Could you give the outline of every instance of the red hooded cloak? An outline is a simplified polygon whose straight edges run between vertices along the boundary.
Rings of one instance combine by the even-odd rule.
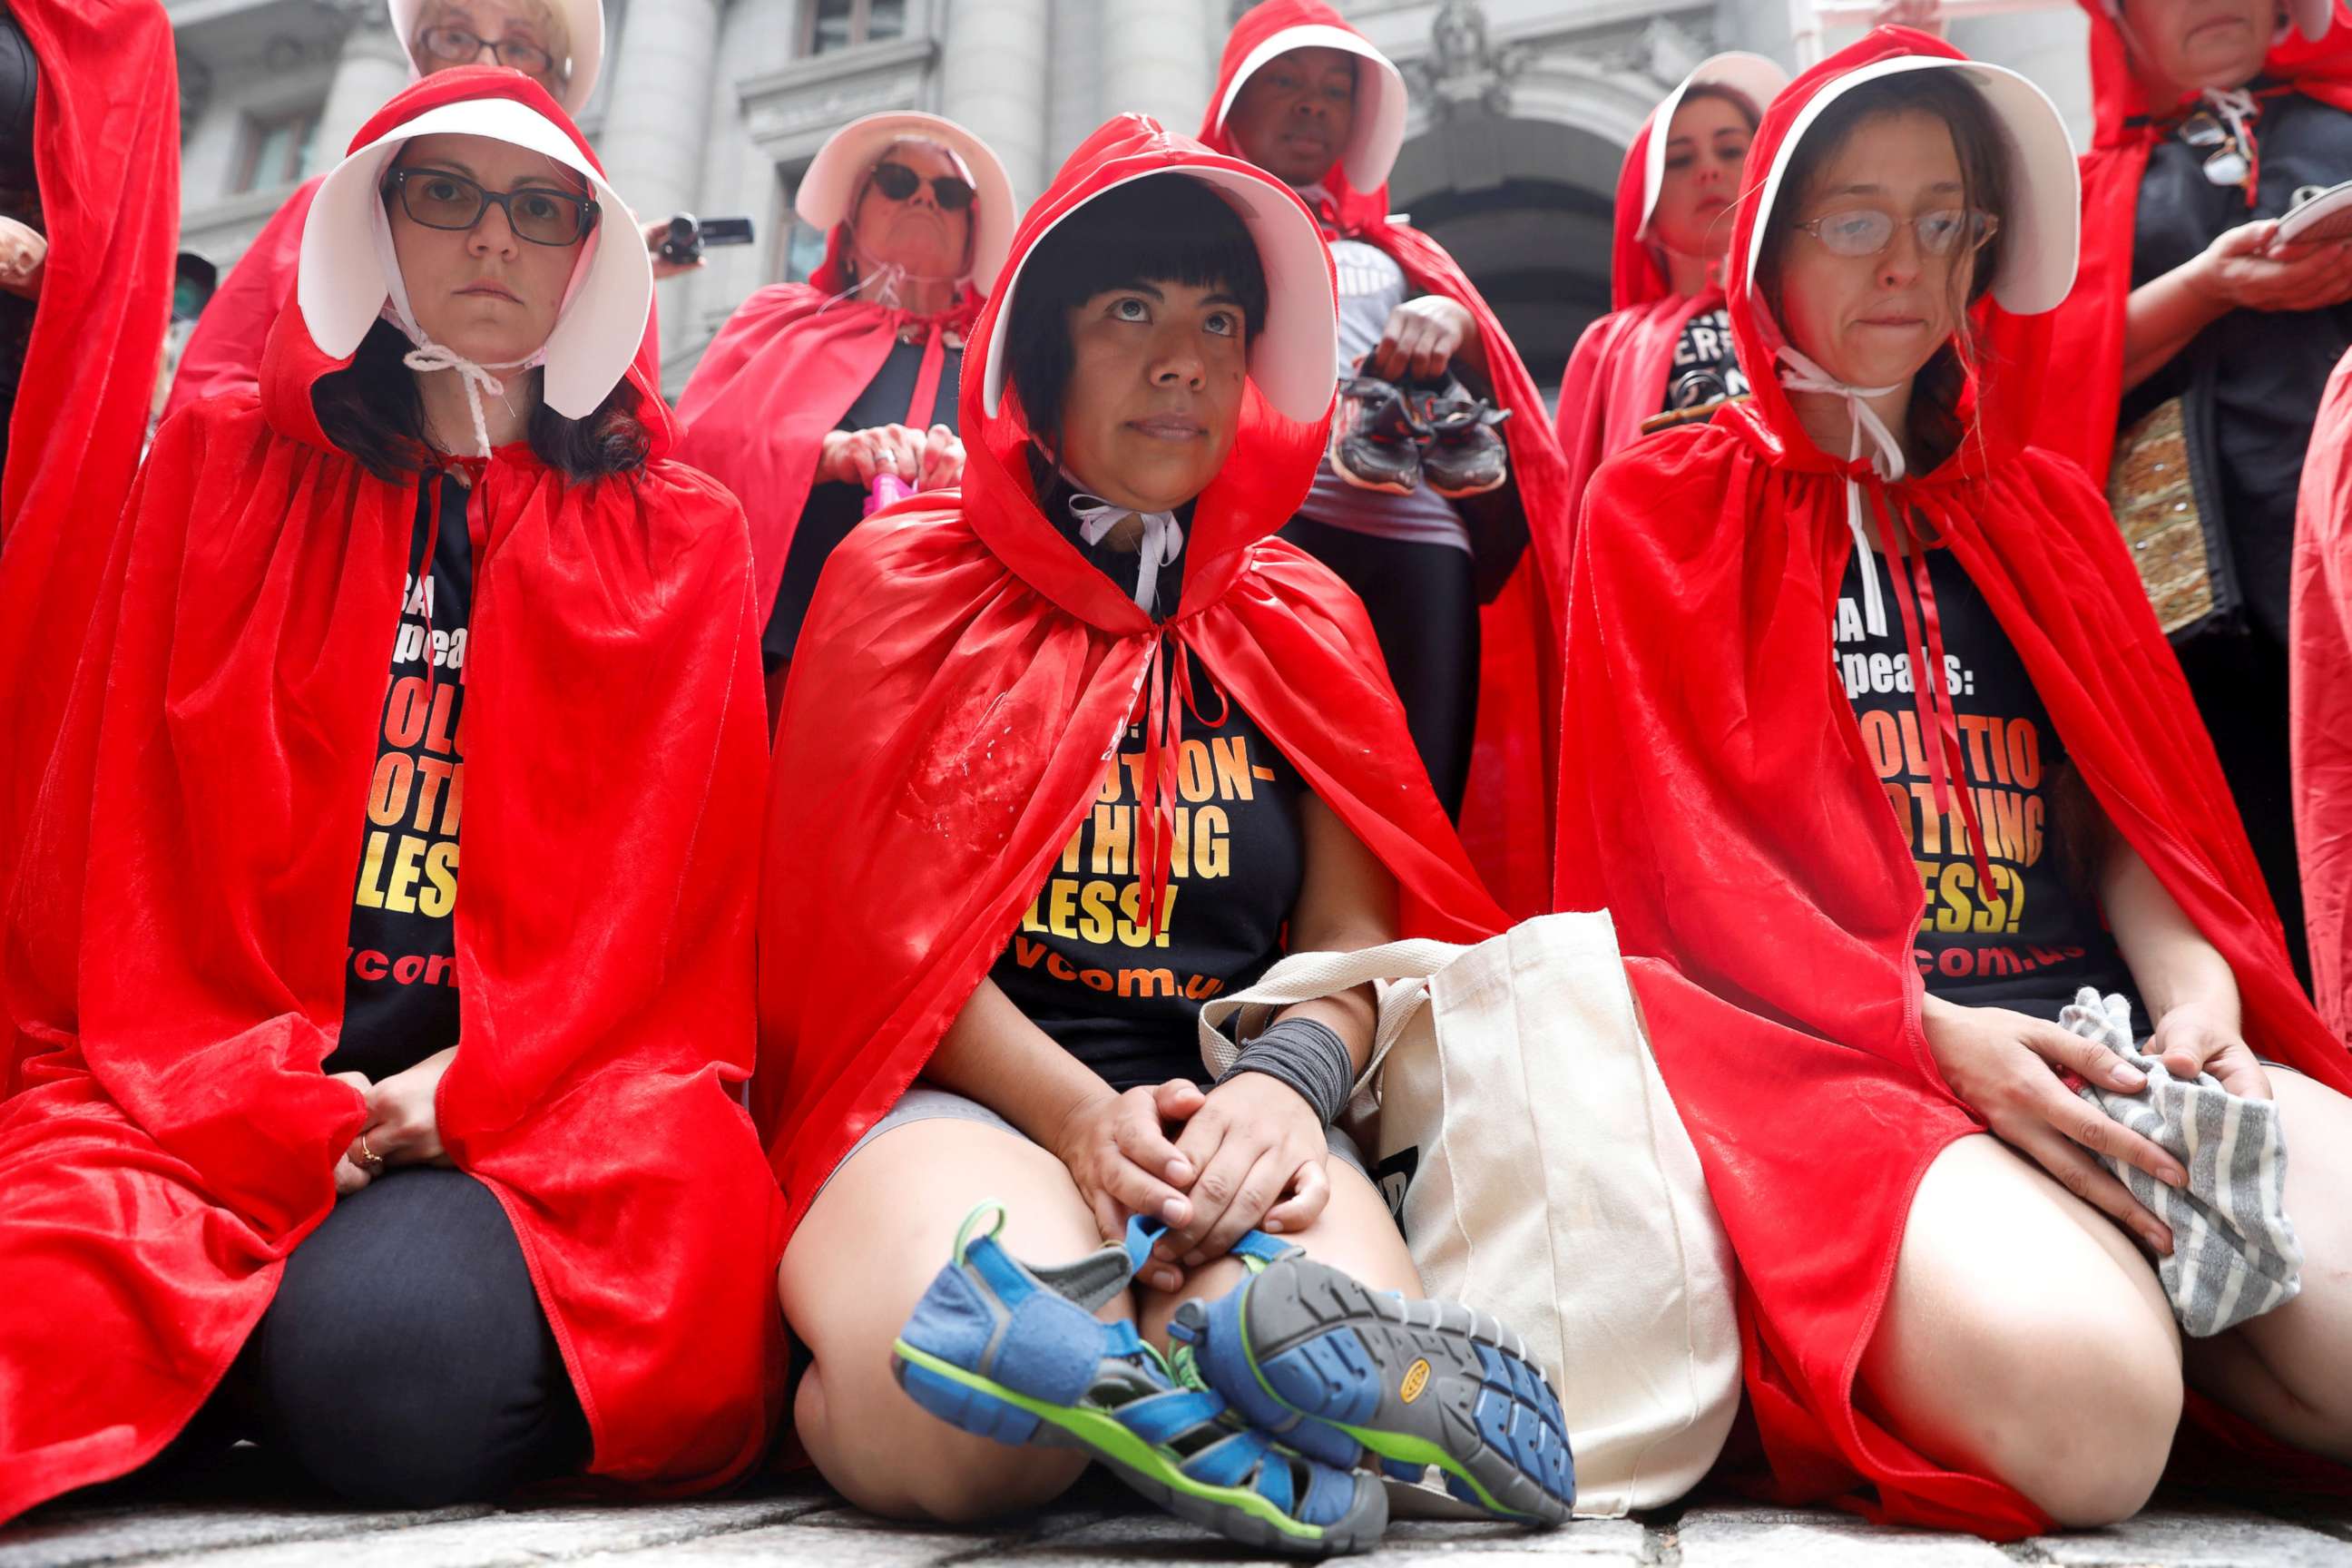
[[[0,1521],[69,1489],[124,1474],[154,1455],[203,1404],[271,1300],[284,1260],[335,1201],[331,1167],[363,1123],[360,1096],[320,1072],[341,1026],[350,908],[416,502],[416,484],[379,481],[326,440],[310,395],[332,370],[296,304],[281,314],[264,363],[264,398],[217,397],[166,422],[124,517],[8,924],[1,986],[27,1088],[0,1107]],[[637,383],[655,454],[639,475],[573,485],[517,442],[467,466],[476,579],[461,744],[472,768],[456,933],[462,1043],[438,1090],[438,1130],[453,1163],[491,1189],[512,1223],[593,1437],[591,1475],[678,1491],[724,1483],[760,1458],[781,1407],[784,1342],[772,1282],[782,1210],[734,1093],[753,1057],[751,923],[765,740],[746,527],[731,496],[663,454],[676,433],[659,397]],[[393,100],[357,145],[447,101],[510,96],[570,132],[555,103],[520,75],[478,70],[440,74]]]
[[[1557,710],[1559,626],[1573,516],[1568,467],[1544,416],[1545,403],[1497,318],[1450,255],[1433,239],[1389,216],[1387,186],[1359,192],[1337,162],[1323,181],[1331,201],[1318,216],[1328,236],[1370,243],[1397,261],[1413,292],[1440,295],[1465,307],[1476,323],[1497,402],[1515,413],[1501,427],[1530,535],[1527,553],[1498,597],[1482,608],[1480,687],[1474,748],[1460,833],[1481,873],[1507,909],[1522,917],[1542,911],[1547,900],[1543,846],[1550,842],[1552,757]],[[1255,49],[1280,32],[1305,26],[1354,30],[1323,0],[1265,0],[1244,14],[1227,37],[1200,140],[1214,151],[1241,156],[1217,115],[1239,68]]]
[[[2290,594],[2291,742],[2294,809],[2315,1002],[2321,1014],[2339,1036],[2352,1040],[2352,356],[2331,377],[2318,414],[2299,492]]]
[[[2122,402],[2126,310],[2130,293],[2139,195],[2150,151],[2164,132],[2149,122],[2150,113],[2172,107],[2150,104],[2130,61],[2125,38],[2103,0],[2078,0],[2090,18],[2090,60],[2095,121],[2092,146],[2080,159],[2083,201],[2082,248],[2075,289],[2053,321],[2053,362],[2069,367],[2069,396],[2051,401],[2034,428],[2037,445],[2075,459],[2104,490]],[[2341,110],[2352,111],[2352,29],[2338,13],[2326,37],[2314,42],[2294,32],[2267,55],[2261,74]]]
[[[1664,1077],[1693,1137],[1738,1259],[1746,1382],[1776,1495],[1790,1501],[1833,1499],[1887,1521],[2019,1538],[2049,1521],[1999,1480],[1939,1467],[1855,1405],[1855,1371],[1883,1309],[1916,1184],[1946,1144],[1985,1127],[1942,1079],[1923,1034],[1913,949],[1924,903],[1921,880],[1828,656],[1836,596],[1850,551],[1844,478],[1866,468],[1830,458],[1810,440],[1769,367],[1780,339],[1747,273],[1761,199],[1757,181],[1739,207],[1728,310],[1756,395],[1702,426],[1661,433],[1607,461],[1593,480],[1569,622],[1559,888],[1561,907],[1611,910]],[[2194,705],[2102,499],[2073,462],[2031,446],[2047,318],[2011,316],[1986,300],[1975,421],[1962,450],[1931,472],[1884,487],[1891,500],[1923,516],[1983,593],[2095,798],[2237,974],[2251,1045],[2342,1091],[2352,1089],[2352,1067],[2294,984],[2278,924]],[[1804,74],[1767,113],[1751,156],[1770,169],[1800,111],[1831,80],[1895,54],[1960,56],[1923,34],[1884,28]]]
[[[178,93],[170,22],[155,0],[18,0],[9,10],[38,59],[35,163],[49,249],[10,427],[5,474],[0,474],[0,755],[8,759],[0,790],[0,890],[7,887],[45,763],[56,738],[112,530],[138,467],[170,311],[179,206]]]
[[[982,301],[967,284],[950,310],[924,319],[861,297],[846,299],[845,226],[829,235],[825,263],[805,282],[761,287],[737,309],[705,352],[680,398],[679,414],[688,429],[678,455],[749,500],[759,603],[773,606],[795,531],[811,489],[824,437],[834,429],[880,370],[902,330],[922,328],[924,351],[910,404],[900,422],[920,430],[956,397],[956,387],[940,385],[945,334],[967,336]]]
[[[930,492],[877,515],[835,552],[812,606],[781,714],[778,753],[808,761],[773,771],[761,944],[761,1067],[753,1103],[794,1221],[854,1142],[898,1100],[1001,951],[1094,797],[1144,682],[1160,664],[1197,660],[1280,748],[1309,785],[1399,879],[1408,923],[1423,933],[1470,941],[1506,921],[1480,885],[1423,771],[1360,605],[1327,569],[1275,534],[1306,493],[1323,449],[1327,423],[1286,419],[1251,387],[1227,465],[1194,505],[1177,611],[1155,624],[1038,511],[1026,461],[1028,429],[1014,395],[986,414],[981,375],[1005,295],[1003,289],[978,322],[959,410],[969,455],[961,493]],[[1218,167],[1244,173],[1276,202],[1297,199],[1263,173],[1131,114],[1109,121],[1076,152],[1015,234],[1006,277],[1061,216],[1117,183],[1148,174]]]

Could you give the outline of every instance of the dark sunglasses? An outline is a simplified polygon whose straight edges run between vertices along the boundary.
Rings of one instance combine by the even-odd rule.
[[[418,38],[425,53],[442,62],[461,63],[477,59],[487,44],[499,63],[537,78],[551,74],[556,63],[551,54],[541,46],[520,38],[502,38],[494,42],[483,39],[464,28],[453,26],[438,26],[424,29]]]
[[[871,175],[874,187],[892,201],[904,201],[913,196],[925,181],[916,172],[903,164],[889,160],[876,163]],[[929,180],[937,205],[945,211],[961,211],[970,206],[976,196],[973,185],[955,175],[941,175]]]
[[[2208,111],[2200,110],[2188,117],[2179,127],[2179,134],[2185,144],[2205,153],[2201,165],[2205,179],[2216,185],[2243,185],[2252,172],[2251,163],[2235,134],[2216,116]]]
[[[542,187],[526,187],[509,192],[490,192],[470,178],[448,171],[418,167],[394,169],[384,182],[387,193],[396,191],[406,215],[420,226],[447,231],[471,231],[493,204],[503,209],[512,231],[519,238],[542,246],[562,247],[577,243],[593,227],[600,209],[593,200]]]

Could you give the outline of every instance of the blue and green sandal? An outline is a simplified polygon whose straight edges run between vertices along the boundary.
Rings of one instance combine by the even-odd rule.
[[[1103,1323],[1092,1314],[1128,1284],[1157,1232],[1131,1224],[1126,1245],[1111,1244],[1069,1266],[1032,1269],[999,1244],[1004,1212],[992,1203],[973,1210],[958,1234],[952,1261],[937,1275],[895,1343],[894,1371],[902,1387],[922,1408],[964,1430],[1009,1444],[1040,1443],[1080,1447],[1167,1510],[1251,1547],[1310,1557],[1365,1551],[1379,1540],[1388,1521],[1385,1494],[1376,1477],[1301,1456],[1244,1421],[1194,1373],[1189,1350],[1180,1346],[1173,1367],[1127,1322]],[[974,1236],[983,1217],[993,1215],[986,1234]]]
[[[1179,1351],[1190,1348],[1200,1375],[1252,1425],[1324,1463],[1370,1467],[1397,1479],[1418,1480],[1434,1465],[1453,1496],[1507,1520],[1556,1524],[1570,1518],[1575,1494],[1572,1456],[1561,1406],[1519,1336],[1494,1319],[1456,1302],[1414,1300],[1370,1289],[1342,1271],[1309,1259],[1301,1250],[1254,1231],[1233,1249],[1253,1271],[1242,1284],[1215,1302],[1186,1302],[1170,1329]]]

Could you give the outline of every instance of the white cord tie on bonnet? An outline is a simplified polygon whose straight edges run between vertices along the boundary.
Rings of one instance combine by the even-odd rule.
[[[528,359],[488,367],[472,361],[441,344],[427,341],[404,355],[403,364],[420,373],[448,369],[457,374],[466,393],[469,416],[479,456],[487,458],[491,453],[483,399],[485,393],[506,399],[505,383],[494,374],[495,370],[520,368],[530,363]]]
[[[1907,470],[1900,442],[1867,400],[1894,393],[1897,387],[1853,387],[1843,383],[1795,348],[1783,344],[1777,351],[1777,358],[1789,368],[1781,382],[1784,390],[1833,395],[1845,400],[1852,434],[1847,460],[1861,458],[1865,432],[1876,448],[1872,457],[1873,468],[1886,483],[1900,480]],[[1874,637],[1888,633],[1884,599],[1872,558],[1873,546],[1865,521],[1865,504],[1860,481],[1849,474],[1846,479],[1847,520],[1858,552],[1864,591],[1865,626]]]
[[[1138,607],[1150,616],[1155,606],[1159,573],[1163,566],[1173,563],[1183,547],[1183,530],[1171,511],[1137,511],[1090,494],[1074,495],[1067,503],[1070,513],[1080,525],[1080,536],[1087,545],[1098,545],[1113,528],[1130,516],[1139,519],[1143,526],[1139,573],[1133,596]]]

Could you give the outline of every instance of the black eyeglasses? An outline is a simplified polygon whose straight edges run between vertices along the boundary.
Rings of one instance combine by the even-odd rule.
[[[2201,165],[2204,177],[2214,185],[2243,185],[2252,173],[2252,163],[2236,133],[2211,112],[2200,110],[2188,117],[2179,126],[2179,134],[2186,145],[2205,153]]]
[[[1922,252],[1938,258],[1975,251],[1990,241],[2000,226],[1997,216],[1979,209],[1943,208],[1907,218],[1898,218],[1881,209],[1858,207],[1791,226],[1811,234],[1833,254],[1851,258],[1880,256],[1890,247],[1898,227],[1911,226]]]
[[[520,37],[505,37],[492,43],[457,26],[437,26],[424,29],[418,37],[424,52],[438,61],[459,64],[477,59],[487,45],[499,63],[536,78],[552,74],[556,62],[550,50]]]
[[[419,167],[394,169],[385,182],[386,192],[397,191],[406,216],[423,226],[449,231],[471,231],[493,204],[504,210],[510,228],[519,238],[542,246],[565,247],[578,242],[593,227],[599,210],[594,201],[561,191],[539,187],[525,187],[504,193],[488,191],[473,179],[447,171]]]
[[[904,201],[913,196],[925,181],[914,170],[893,161],[878,162],[872,170],[872,184],[883,195],[894,201]],[[940,175],[929,180],[938,205],[945,211],[959,211],[970,206],[975,197],[974,186],[956,175]]]

